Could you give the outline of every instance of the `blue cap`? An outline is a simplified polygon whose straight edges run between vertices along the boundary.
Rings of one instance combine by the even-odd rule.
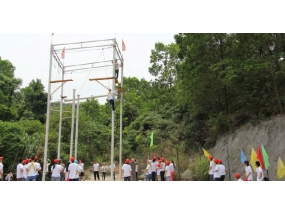
[[[75,163],[78,164],[78,162],[79,161],[75,160]]]

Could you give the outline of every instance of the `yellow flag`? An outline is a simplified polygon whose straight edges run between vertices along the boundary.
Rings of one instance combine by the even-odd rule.
[[[257,157],[257,155],[254,149],[252,148],[251,156],[250,163],[253,170],[256,171],[256,167],[255,162],[258,161],[259,161]]]
[[[278,166],[277,173],[278,179],[281,179],[285,174],[285,168],[283,163],[280,157],[279,158],[278,162]]]
[[[202,148],[205,156],[208,158],[209,158],[210,154],[204,149]]]

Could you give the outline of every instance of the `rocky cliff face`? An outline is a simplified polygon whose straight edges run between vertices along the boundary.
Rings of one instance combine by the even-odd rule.
[[[277,181],[277,172],[278,158],[280,157],[285,164],[285,116],[277,116],[268,121],[264,121],[255,126],[251,124],[247,124],[234,131],[234,133],[220,137],[217,141],[215,147],[209,150],[210,154],[214,156],[215,158],[222,159],[224,164],[228,171],[227,149],[227,145],[229,156],[231,181],[235,180],[233,175],[237,172],[241,174],[242,178],[246,177],[245,176],[244,167],[240,160],[240,149],[242,149],[247,160],[250,161],[252,147],[257,153],[257,147],[261,144],[264,146],[269,157],[269,161],[270,165],[268,172],[270,181]],[[225,180],[229,180],[229,172],[227,172]],[[256,172],[252,174],[256,182]],[[267,170],[264,171],[265,176],[267,176]],[[285,180],[284,176],[281,180]]]

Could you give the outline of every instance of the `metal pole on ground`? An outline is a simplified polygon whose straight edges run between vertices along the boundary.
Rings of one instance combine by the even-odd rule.
[[[111,141],[111,181],[115,180],[113,178],[114,166],[113,168],[114,164],[114,115],[115,113],[112,109],[112,124]],[[115,77],[115,40],[114,38],[113,45],[113,77]],[[115,78],[113,78],[112,83],[112,91],[115,91]],[[120,166],[119,169],[121,169]]]
[[[58,153],[57,158],[60,159],[60,152],[61,140],[62,120],[63,104],[63,86],[65,85],[62,85],[61,88],[61,94],[60,109],[59,127],[58,138]],[[64,69],[63,67],[62,74],[62,80],[64,80]]]
[[[73,99],[72,112],[72,116],[71,131],[70,146],[70,157],[72,157],[73,149],[73,144],[74,128],[74,119],[75,103],[75,93],[76,89],[73,89]]]
[[[51,80],[52,62],[52,51],[53,47],[51,43],[50,52],[50,59],[49,74],[48,89],[47,104],[47,108],[46,125],[45,142],[44,150],[44,154],[43,169],[42,181],[45,181],[45,177],[47,165],[46,163],[47,159],[48,140],[49,134],[49,128],[50,110],[50,103],[51,95],[50,97],[51,89]]]
[[[79,115],[79,106],[80,102],[79,104],[80,95],[77,95],[77,108],[76,121],[76,125],[75,140],[75,158],[77,161],[77,155],[78,139],[78,131]]]
[[[122,177],[121,173],[122,161],[122,125],[123,119],[122,121],[123,105],[123,91],[121,92],[120,107],[120,140],[119,157],[119,177],[120,181]],[[121,68],[121,87],[123,90],[123,66],[124,66],[123,62],[123,58],[122,57]]]

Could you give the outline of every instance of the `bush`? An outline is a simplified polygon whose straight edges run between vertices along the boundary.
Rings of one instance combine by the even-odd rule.
[[[208,181],[209,179],[208,171],[209,169],[209,159],[203,156],[202,157],[198,156],[197,155],[194,159],[194,162],[189,165],[190,174],[191,180],[196,181]]]

